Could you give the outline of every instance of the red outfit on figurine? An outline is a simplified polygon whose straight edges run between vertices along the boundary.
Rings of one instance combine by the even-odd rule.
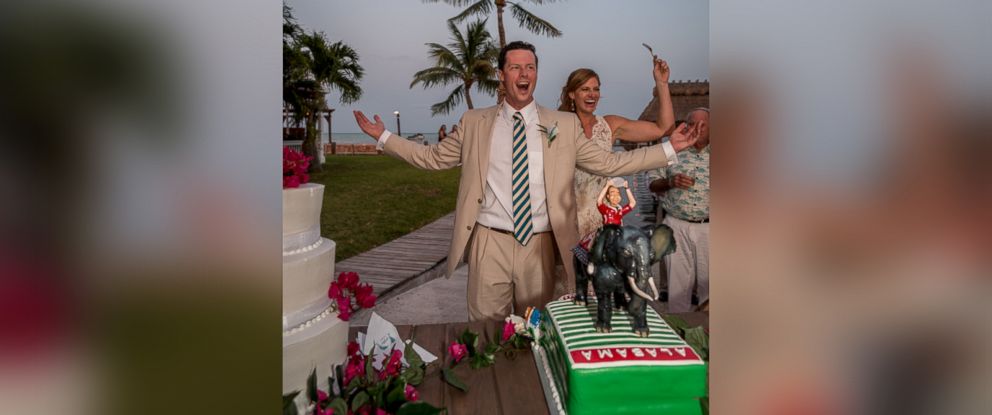
[[[604,225],[616,225],[623,226],[622,217],[634,209],[636,202],[630,189],[627,185],[626,181],[622,181],[622,187],[626,188],[628,200],[628,204],[624,206],[618,206],[622,199],[620,193],[620,189],[614,186],[612,181],[606,183],[602,191],[597,199],[597,207],[602,216]],[[594,239],[598,232],[597,230],[581,238],[579,242],[579,247],[588,251]],[[605,200],[610,204],[604,203]]]
[[[611,207],[604,204],[599,204],[598,207],[599,212],[603,215],[603,225],[617,225],[622,226],[623,224],[622,217],[634,209],[629,204],[622,207]]]

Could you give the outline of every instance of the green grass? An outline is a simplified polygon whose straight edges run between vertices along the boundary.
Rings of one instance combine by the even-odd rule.
[[[415,168],[402,161],[383,155],[327,155],[323,172],[311,175],[311,182],[325,184],[323,208],[321,215],[321,234],[337,242],[336,259],[340,261],[368,250],[411,232],[453,211],[455,206],[460,168],[441,171],[426,171]]]

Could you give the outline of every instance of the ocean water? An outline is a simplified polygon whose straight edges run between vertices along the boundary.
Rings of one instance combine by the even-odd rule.
[[[334,142],[352,144],[374,144],[375,140],[363,133],[338,133],[336,132],[332,134]],[[432,133],[422,133],[429,144],[437,143],[438,135],[436,131]],[[416,133],[403,132],[403,136],[408,137]],[[326,135],[323,140],[327,140]]]

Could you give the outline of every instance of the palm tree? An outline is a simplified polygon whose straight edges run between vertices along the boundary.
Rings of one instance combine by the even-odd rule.
[[[321,112],[327,107],[326,95],[336,89],[339,93],[339,101],[346,104],[357,101],[363,92],[358,83],[364,75],[364,70],[358,62],[359,56],[355,50],[342,42],[329,43],[323,33],[315,31],[305,32],[296,23],[288,6],[284,6],[283,81],[283,96],[284,106],[291,111],[295,122],[305,121],[306,133],[302,147],[304,154],[317,159],[318,153],[317,143],[318,139],[316,126]],[[310,163],[311,171],[321,171],[321,166],[317,163]]]
[[[447,99],[431,106],[432,115],[449,113],[464,99],[469,109],[474,108],[470,91],[474,85],[481,92],[491,95],[496,92],[499,84],[497,79],[495,66],[499,50],[493,42],[491,35],[485,28],[486,20],[469,23],[464,36],[451,20],[448,25],[453,41],[446,46],[435,43],[428,43],[429,55],[436,60],[436,66],[416,72],[409,88],[422,84],[424,89],[458,82],[457,87],[449,93]]]
[[[481,17],[490,15],[495,7],[496,12],[499,38],[499,47],[503,48],[506,44],[506,39],[503,18],[504,8],[509,4],[510,11],[521,27],[535,34],[556,38],[561,36],[562,32],[545,20],[534,15],[516,3],[503,0],[421,0],[427,3],[435,3],[439,1],[458,7],[468,6],[461,13],[448,20],[458,24],[470,16],[477,15]],[[541,5],[554,2],[556,0],[526,0],[533,4]]]

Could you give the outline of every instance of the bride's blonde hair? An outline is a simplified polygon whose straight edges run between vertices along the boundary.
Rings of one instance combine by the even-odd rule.
[[[585,68],[580,68],[575,70],[571,73],[562,89],[560,100],[559,111],[575,112],[575,108],[574,101],[570,98],[568,94],[577,90],[590,79],[595,78],[601,83],[601,81],[597,73],[591,69]]]

